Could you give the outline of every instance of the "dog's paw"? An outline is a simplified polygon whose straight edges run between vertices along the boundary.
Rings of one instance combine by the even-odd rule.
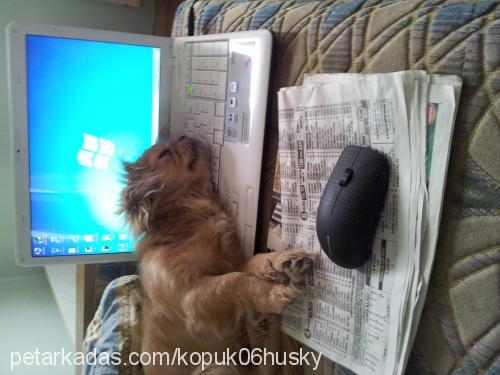
[[[245,272],[262,279],[282,284],[300,284],[304,283],[306,274],[312,270],[315,254],[301,251],[286,250],[288,251],[282,251],[255,255],[250,261],[245,268]]]
[[[285,258],[278,265],[279,269],[289,277],[292,283],[302,284],[305,280],[306,275],[312,270],[315,257],[311,254],[306,252],[296,251],[290,251]]]
[[[282,276],[278,280],[286,280],[285,283],[291,282],[292,284],[299,285],[303,285],[307,274],[312,270],[315,257],[314,254],[302,251],[283,251],[281,252],[272,253],[273,257],[268,260],[272,263],[272,267],[275,273],[276,273]]]

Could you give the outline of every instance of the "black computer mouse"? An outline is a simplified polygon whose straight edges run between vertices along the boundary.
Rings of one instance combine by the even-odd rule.
[[[363,265],[371,255],[375,234],[384,204],[388,187],[390,170],[388,160],[383,154],[368,147],[352,146],[346,146],[341,154],[335,166],[323,193],[317,210],[316,227],[318,239],[324,252],[334,263],[345,268],[357,268]]]

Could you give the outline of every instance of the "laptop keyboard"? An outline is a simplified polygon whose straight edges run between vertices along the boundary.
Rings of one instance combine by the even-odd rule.
[[[226,109],[226,101],[228,85],[229,41],[212,41],[210,42],[200,42],[186,43],[184,51],[185,55],[185,98],[185,118],[186,134],[204,139],[210,144],[213,182],[218,188],[220,165],[221,149],[224,144],[224,128]],[[230,90],[237,91],[237,82],[229,82]],[[235,98],[230,99],[231,105],[235,105]]]

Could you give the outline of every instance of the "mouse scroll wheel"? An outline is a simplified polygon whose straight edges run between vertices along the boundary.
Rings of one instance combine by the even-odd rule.
[[[344,187],[348,185],[352,179],[353,174],[353,170],[349,168],[346,168],[344,172],[344,176],[340,179],[339,185]]]

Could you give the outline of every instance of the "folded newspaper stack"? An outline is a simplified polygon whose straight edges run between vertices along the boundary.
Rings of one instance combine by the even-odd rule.
[[[270,235],[270,247],[276,249],[307,249],[320,254],[305,296],[287,310],[283,320],[283,330],[297,340],[318,351],[333,361],[359,374],[403,374],[425,298],[435,252],[454,120],[461,88],[461,79],[456,76],[430,75],[423,71],[404,71],[385,74],[321,74],[307,76],[302,87],[282,88],[279,93],[279,188],[281,199],[274,216],[277,222],[271,233],[281,235],[280,243]],[[344,147],[350,144],[369,146],[384,153],[390,161],[391,171],[388,194],[377,232],[371,259],[361,269],[351,270],[338,267],[322,253],[315,231],[316,211],[321,195],[335,163]]]

